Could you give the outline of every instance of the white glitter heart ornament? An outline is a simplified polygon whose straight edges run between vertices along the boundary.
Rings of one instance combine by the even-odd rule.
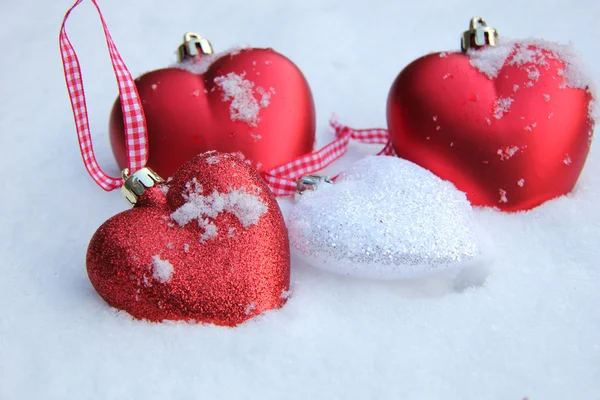
[[[343,275],[384,280],[420,278],[451,269],[461,269],[475,266],[483,260],[478,227],[473,215],[473,210],[464,193],[457,190],[451,183],[442,180],[432,173],[408,161],[395,157],[366,157],[357,162],[338,178],[334,185],[322,184],[317,190],[304,193],[291,211],[288,221],[291,247],[300,257],[311,265]]]

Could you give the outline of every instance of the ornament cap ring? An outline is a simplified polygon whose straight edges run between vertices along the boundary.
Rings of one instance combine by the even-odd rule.
[[[152,170],[146,167],[139,170],[129,176],[129,169],[125,168],[122,172],[122,176],[124,183],[120,191],[123,198],[132,206],[136,204],[138,200],[147,188],[153,187],[155,184],[165,182],[162,178]]]
[[[199,34],[192,32],[186,32],[183,37],[183,42],[178,48],[178,61],[181,62],[187,59],[196,57],[200,54],[209,55],[213,53],[213,50],[211,44],[208,39],[202,38]]]
[[[470,22],[469,30],[464,32],[461,38],[461,48],[462,52],[466,52],[472,48],[479,48],[485,46],[497,46],[497,41],[498,33],[496,29],[488,26],[484,18],[480,17],[473,17]]]

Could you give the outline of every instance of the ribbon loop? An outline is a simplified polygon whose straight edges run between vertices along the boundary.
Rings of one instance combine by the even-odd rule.
[[[110,191],[121,187],[123,183],[122,178],[109,176],[100,167],[96,159],[92,144],[83,82],[80,64],[75,51],[67,35],[65,25],[70,14],[83,0],[77,0],[73,6],[66,12],[60,31],[59,42],[65,77],[74,117],[80,149],[85,167],[94,181],[106,191]],[[111,61],[118,85],[123,115],[125,130],[125,136],[129,169],[132,173],[144,167],[148,158],[147,129],[141,101],[134,80],[122,59],[113,41],[96,0],[91,0],[99,15],[105,35]]]

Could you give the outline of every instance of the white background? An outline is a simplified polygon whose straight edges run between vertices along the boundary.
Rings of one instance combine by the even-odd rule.
[[[280,399],[524,399],[600,399],[600,308],[599,233],[600,155],[595,144],[574,194],[550,202],[528,213],[508,214],[479,209],[476,214],[496,244],[496,259],[483,286],[457,293],[443,279],[385,284],[340,278],[294,261],[292,267],[292,297],[283,309],[268,313],[236,328],[180,324],[147,324],[108,307],[93,290],[87,278],[84,261],[88,240],[103,221],[127,207],[116,192],[105,193],[88,177],[81,162],[58,50],[58,33],[63,14],[71,4],[69,0],[19,2],[0,0],[0,399],[214,399],[227,398]],[[319,146],[333,137],[326,123],[334,111],[342,122],[358,127],[385,126],[386,94],[397,73],[412,60],[429,52],[458,49],[460,36],[472,16],[483,15],[501,34],[515,38],[535,36],[563,43],[571,41],[597,79],[600,75],[600,58],[597,40],[600,6],[596,0],[475,2],[453,0],[387,1],[159,1],[105,0],[100,4],[117,46],[134,75],[171,64],[182,34],[191,29],[210,39],[216,51],[243,44],[274,48],[297,63],[313,89],[317,109]],[[91,5],[87,2],[73,13],[67,28],[81,60],[95,146],[101,164],[111,173],[118,174],[108,143],[107,120],[116,90],[99,22]],[[292,203],[281,203],[287,213]]]

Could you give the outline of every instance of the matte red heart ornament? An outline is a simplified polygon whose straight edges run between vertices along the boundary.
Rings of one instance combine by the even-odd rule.
[[[87,255],[87,269],[90,280],[96,290],[109,305],[127,312],[136,318],[153,321],[178,320],[212,323],[219,325],[234,326],[267,310],[278,308],[284,304],[289,286],[290,263],[287,231],[279,207],[268,187],[256,171],[235,155],[210,152],[196,157],[183,165],[168,183],[150,183],[133,208],[109,219],[97,230],[90,242]],[[141,176],[140,182],[148,181],[148,177]]]
[[[570,48],[541,40],[501,41],[498,45],[470,49],[465,53],[434,53],[418,59],[406,67],[395,80],[389,93],[387,109],[388,125],[394,149],[399,156],[428,169],[443,179],[451,181],[459,189],[465,192],[473,205],[494,207],[507,211],[527,210],[555,197],[569,193],[573,188],[583,168],[591,142],[594,124],[593,111],[595,104],[589,79],[582,71]]]
[[[283,164],[312,151],[315,140],[315,109],[310,87],[300,70],[286,57],[270,49],[244,48],[218,54],[201,54],[188,58],[176,66],[147,73],[136,79],[136,86],[142,100],[148,131],[149,155],[148,166],[164,177],[171,176],[181,164],[200,153],[211,150],[222,152],[241,152],[260,173]],[[111,112],[109,129],[113,152],[120,168],[127,166],[121,102],[117,99]]]

